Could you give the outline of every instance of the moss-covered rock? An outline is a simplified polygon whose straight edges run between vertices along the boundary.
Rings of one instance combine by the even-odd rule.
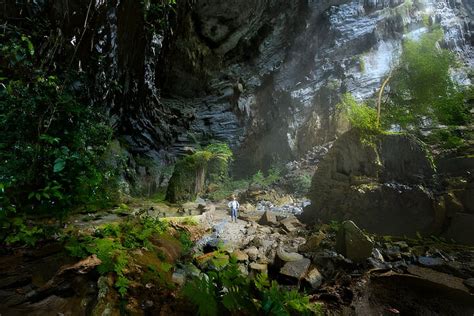
[[[361,134],[356,130],[352,130],[339,138],[329,152],[321,162],[313,178],[310,194],[312,205],[305,209],[303,215],[303,221],[310,222],[321,220],[328,222],[334,220],[354,220],[360,227],[376,233],[396,235],[409,235],[414,236],[417,232],[430,233],[434,230],[435,216],[434,197],[430,188],[434,181],[435,168],[429,155],[421,142],[411,136],[400,134],[382,134],[374,135],[370,144],[361,140]]]

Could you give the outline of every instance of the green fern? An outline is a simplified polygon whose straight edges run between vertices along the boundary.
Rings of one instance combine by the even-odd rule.
[[[123,276],[119,276],[116,282],[115,281],[115,286],[117,289],[117,290],[122,298],[126,295],[130,282],[127,278]]]
[[[217,294],[215,291],[216,289],[213,283],[213,278],[204,276],[200,278],[195,278],[190,282],[185,285],[183,289],[183,295],[198,307],[198,314],[202,316],[213,316],[218,314]]]

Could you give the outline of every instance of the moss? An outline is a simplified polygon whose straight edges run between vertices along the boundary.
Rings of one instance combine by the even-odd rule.
[[[359,56],[359,67],[361,72],[364,73],[366,68],[365,64],[365,60],[364,60],[363,56]]]

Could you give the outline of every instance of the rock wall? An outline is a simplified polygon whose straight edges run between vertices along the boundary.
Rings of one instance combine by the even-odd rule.
[[[434,167],[420,143],[413,138],[405,135],[379,135],[374,139],[372,144],[362,144],[359,132],[352,130],[339,138],[319,165],[313,178],[310,193],[311,205],[304,210],[303,217],[306,222],[314,222],[320,220],[324,222],[348,220],[353,220],[361,227],[375,233],[383,234],[415,236],[417,232],[425,234],[433,233],[438,229],[436,220],[435,197]]]
[[[362,228],[377,234],[414,237],[420,234],[427,236],[435,234],[467,244],[474,244],[474,236],[466,227],[474,223],[473,206],[471,197],[474,179],[464,164],[458,163],[448,169],[441,164],[436,168],[433,161],[421,142],[410,136],[398,134],[381,134],[374,137],[371,143],[362,142],[360,133],[356,130],[351,130],[336,140],[328,153],[319,164],[313,178],[310,193],[311,205],[303,209],[302,220],[308,223],[353,220]]]
[[[416,2],[399,0],[373,1],[330,0],[322,1],[242,1],[230,3],[213,0],[197,0],[189,11],[180,11],[175,35],[163,55],[167,62],[161,74],[161,87],[165,106],[189,109],[189,129],[182,132],[172,146],[174,155],[182,153],[184,147],[214,139],[226,141],[237,151],[236,172],[243,175],[266,169],[275,161],[298,158],[313,147],[332,140],[346,130],[346,126],[335,116],[335,107],[342,92],[350,92],[359,100],[372,97],[391,68],[397,63],[403,38],[416,38],[427,30],[422,17],[427,14],[446,30],[446,44],[469,64],[472,59],[469,10],[470,6],[460,2],[440,1],[420,1]]]
[[[403,37],[415,38],[426,31],[422,15],[427,14],[442,25],[446,33],[446,45],[472,66],[472,6],[469,1],[337,0],[265,0],[228,2],[215,0],[178,1],[176,7],[158,18],[151,13],[159,1],[71,1],[55,0],[23,3],[7,0],[1,17],[8,22],[20,25],[27,18],[38,18],[50,22],[51,33],[44,38],[43,48],[52,50],[59,42],[59,47],[51,57],[55,67],[75,70],[86,74],[87,81],[76,83],[87,87],[91,102],[107,108],[118,137],[132,158],[150,159],[156,170],[172,161],[189,147],[216,139],[229,143],[237,153],[236,173],[244,176],[270,167],[273,162],[297,159],[314,147],[332,140],[348,128],[336,118],[335,107],[342,92],[350,92],[359,100],[371,97],[397,60]],[[158,180],[161,175],[147,167],[144,171],[137,165],[138,177]]]

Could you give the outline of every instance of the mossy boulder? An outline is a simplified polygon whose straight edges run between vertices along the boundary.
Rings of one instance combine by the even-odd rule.
[[[367,141],[358,130],[353,129],[340,137],[319,165],[312,180],[312,185],[309,196],[313,203],[303,211],[302,220],[310,223],[319,220],[327,222],[334,220],[353,220],[362,228],[374,233],[413,236],[418,232],[432,233],[435,223],[435,201],[431,188],[434,183],[435,168],[431,159],[422,142],[411,136],[400,134],[382,134],[374,135]]]
[[[362,262],[371,256],[374,244],[374,241],[368,236],[352,221],[345,221],[338,232],[336,240],[336,250],[341,254],[347,258],[355,262]]]

